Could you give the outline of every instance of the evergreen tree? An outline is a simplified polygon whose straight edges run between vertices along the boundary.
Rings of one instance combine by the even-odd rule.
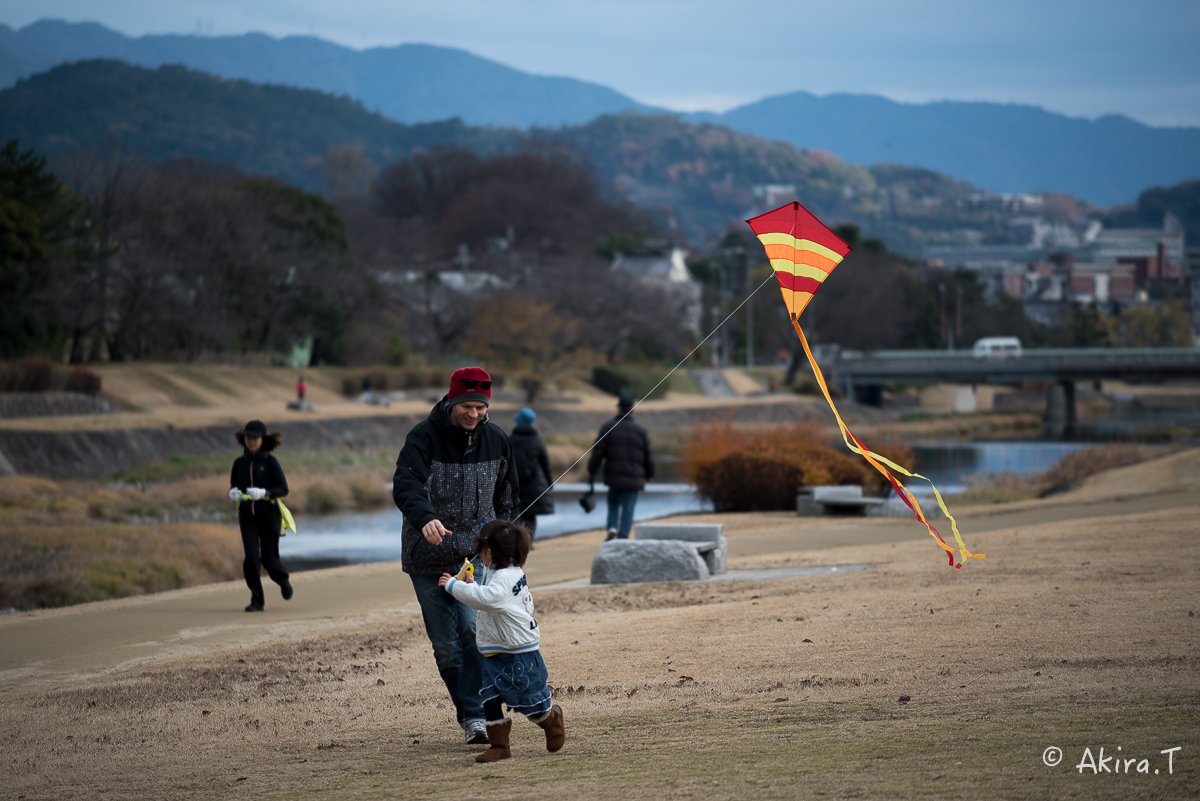
[[[55,341],[60,327],[52,300],[46,294],[54,279],[56,264],[74,242],[80,207],[70,196],[54,174],[47,169],[45,157],[37,155],[32,149],[22,152],[17,140],[12,139],[0,151],[0,310],[0,358],[14,358],[45,350]]]

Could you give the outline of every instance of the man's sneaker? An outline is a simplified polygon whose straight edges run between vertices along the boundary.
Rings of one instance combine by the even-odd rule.
[[[471,745],[488,744],[488,738],[486,728],[484,721],[478,720],[473,720],[464,725],[465,735],[465,741],[467,745]]]
[[[244,608],[246,612],[260,612],[264,611],[264,606],[261,604],[252,603]]]
[[[610,541],[616,539],[618,534],[618,529],[609,529],[607,532],[606,541]]]
[[[290,600],[293,596],[293,588],[289,581],[286,581],[281,587],[281,591],[283,600]]]

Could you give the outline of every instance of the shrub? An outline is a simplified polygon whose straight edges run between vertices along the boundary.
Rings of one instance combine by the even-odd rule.
[[[361,386],[360,382],[350,376],[342,377],[342,394],[347,397],[354,397],[359,394]]]
[[[383,482],[373,477],[354,479],[349,482],[349,488],[355,508],[359,510],[369,510],[384,507],[392,502],[392,497]]]
[[[427,386],[434,387],[436,388],[448,385],[448,379],[442,370],[435,369],[428,372]]]
[[[102,380],[100,376],[82,365],[76,365],[66,382],[66,391],[84,393],[93,396],[98,395],[101,389]]]
[[[1035,477],[1034,481],[1039,488],[1039,496],[1042,497],[1068,489],[1087,477],[1107,470],[1143,461],[1155,455],[1155,451],[1133,444],[1112,444],[1103,446],[1085,448],[1066,455],[1053,467]]]
[[[53,368],[46,359],[39,357],[22,359],[4,367],[0,374],[0,391],[26,393],[45,392],[51,388],[53,377]]]
[[[719,511],[780,510],[794,509],[797,489],[802,486],[859,484],[870,494],[884,494],[891,484],[860,457],[843,454],[826,447],[820,429],[811,422],[780,425],[754,432],[735,431],[730,421],[696,428],[693,438],[680,449],[681,471]],[[911,470],[912,452],[901,445],[888,443],[878,448],[880,454]]]
[[[795,508],[797,489],[801,482],[801,472],[795,465],[783,463],[758,454],[739,452],[722,457],[704,470],[697,484],[699,492],[713,502],[716,511],[758,511]]]
[[[302,511],[315,514],[326,514],[338,510],[341,505],[341,498],[335,487],[325,483],[319,482],[307,487],[304,497],[304,502]]]
[[[424,386],[423,378],[415,369],[407,369],[403,371],[401,380],[402,388],[408,390],[417,389]]]

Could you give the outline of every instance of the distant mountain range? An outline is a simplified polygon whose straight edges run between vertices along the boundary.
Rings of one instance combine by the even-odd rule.
[[[587,124],[523,132],[514,128],[474,127],[458,121],[405,125],[389,121],[353,100],[316,91],[222,79],[175,65],[151,70],[112,60],[93,60],[59,66],[0,91],[0,142],[12,137],[50,157],[53,166],[76,153],[87,159],[105,159],[114,147],[154,160],[196,158],[231,164],[248,173],[274,175],[310,190],[328,189],[325,167],[334,148],[359,147],[370,166],[380,168],[411,155],[414,149],[445,145],[469,147],[484,155],[524,148],[560,147],[588,163],[604,186],[657,216],[666,231],[671,218],[694,245],[708,241],[764,203],[778,203],[795,196],[832,222],[856,222],[867,235],[884,237],[893,248],[918,254],[923,240],[919,231],[949,230],[986,223],[976,211],[965,217],[958,201],[979,191],[974,187],[925,170],[899,167],[868,169],[708,123],[689,123],[674,115],[626,114],[604,115]]]
[[[54,158],[82,151],[102,152],[115,145],[129,153],[154,160],[192,158],[231,164],[248,173],[277,176],[293,184],[315,190],[324,189],[323,162],[332,145],[351,144],[362,148],[366,160],[378,167],[408,157],[415,148],[442,145],[469,147],[485,155],[511,146],[521,134],[516,130],[472,128],[457,120],[411,125],[398,124],[371,112],[356,101],[313,90],[221,79],[176,65],[150,70],[111,59],[73,62],[23,80],[0,93],[0,141],[13,137]]]
[[[713,123],[813,150],[827,150],[848,163],[912,165],[935,170],[995,192],[1061,191],[1102,206],[1131,201],[1144,188],[1200,177],[1200,128],[1154,128],[1116,114],[1089,122],[1029,106],[962,102],[900,104],[879,96],[839,94],[822,97],[798,92],[764,99],[721,114],[702,113],[684,116],[690,121]],[[411,124],[458,118],[470,125],[527,128],[584,124],[600,115],[624,112],[662,113],[606,87],[570,78],[534,76],[458,49],[412,44],[358,51],[312,37],[273,38],[260,34],[223,37],[156,35],[131,38],[97,24],[43,20],[18,31],[0,24],[0,88],[64,62],[109,57],[148,67],[178,63],[225,78],[314,89],[348,97],[394,121]]]
[[[18,31],[0,24],[0,88],[64,62],[101,58],[117,59],[152,68],[165,64],[180,64],[226,78],[315,89],[353,98],[396,122],[415,123],[461,118],[467,124],[520,127],[584,123],[604,113],[653,110],[612,89],[577,79],[531,75],[459,49],[420,44],[409,44],[358,51],[313,37],[296,36],[277,39],[261,34],[218,37],[155,35],[132,38],[97,24],[42,20]]]
[[[692,114],[688,119],[718,123],[741,131],[834,153],[847,162],[867,164],[888,163],[924,166],[1000,193],[1024,193],[1042,190],[1066,193],[1101,206],[1130,201],[1145,188],[1200,177],[1200,128],[1154,128],[1117,114],[1090,120],[1069,117],[1027,105],[960,102],[938,102],[919,105],[898,103],[875,95],[837,94],[821,97],[803,91],[769,98],[719,114]]]

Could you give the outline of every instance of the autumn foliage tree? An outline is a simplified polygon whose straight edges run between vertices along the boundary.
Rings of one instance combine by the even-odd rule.
[[[546,383],[567,368],[586,358],[586,350],[582,345],[579,323],[556,312],[549,302],[518,292],[509,292],[499,296],[482,307],[474,320],[477,332],[472,344],[480,357],[508,372],[516,373],[525,392],[525,403],[533,403]]]

